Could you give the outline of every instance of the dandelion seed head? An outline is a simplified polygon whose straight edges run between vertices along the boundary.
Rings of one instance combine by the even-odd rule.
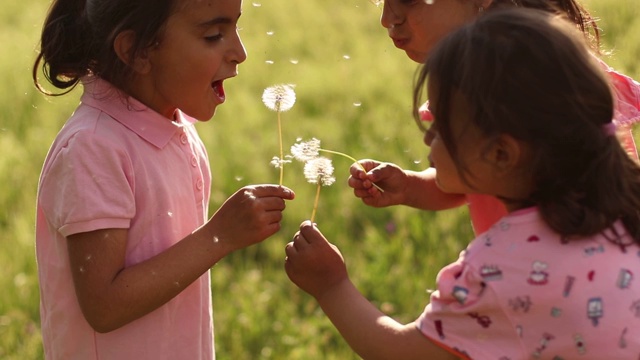
[[[313,138],[311,140],[304,142],[298,142],[293,145],[290,150],[293,157],[294,158],[299,161],[306,162],[318,157],[320,150],[320,140]]]
[[[262,98],[263,103],[270,109],[274,111],[280,112],[284,112],[290,110],[293,106],[296,100],[296,95],[294,89],[295,85],[291,84],[280,84],[266,88],[263,93]]]
[[[306,162],[304,168],[304,175],[309,183],[318,184],[318,183],[323,186],[329,186],[333,184],[337,180],[333,176],[334,167],[331,160],[325,157],[317,157],[313,159]]]

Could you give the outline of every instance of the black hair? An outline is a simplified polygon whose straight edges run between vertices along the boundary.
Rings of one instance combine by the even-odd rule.
[[[158,42],[165,23],[174,10],[176,0],[54,0],[44,23],[40,41],[40,49],[33,66],[32,77],[35,85],[42,92],[48,95],[62,95],[72,90],[85,75],[96,75],[110,82],[115,86],[123,90],[127,89],[127,81],[132,73],[132,69],[118,57],[114,49],[114,40],[123,31],[132,31],[136,36],[128,56],[131,61],[137,56]],[[38,79],[40,68],[51,85],[66,91],[59,94],[51,93],[44,88]]]
[[[596,57],[590,51],[584,39],[565,18],[539,10],[512,8],[489,12],[446,37],[435,48],[416,79],[414,94],[414,113],[419,124],[417,114],[427,79],[434,82],[438,96],[434,105],[434,123],[440,137],[456,163],[461,174],[468,173],[464,165],[456,158],[457,150],[451,129],[450,114],[454,93],[461,94],[470,109],[469,119],[489,140],[505,133],[532,148],[530,175],[535,189],[525,201],[538,206],[544,220],[563,237],[586,236],[601,232],[621,218],[633,240],[640,243],[640,168],[627,154],[616,137],[606,131],[612,124],[614,100],[608,79]]]

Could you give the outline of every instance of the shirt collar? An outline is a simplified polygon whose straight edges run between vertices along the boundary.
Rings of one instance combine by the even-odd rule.
[[[193,124],[195,120],[178,110],[176,112],[176,120],[171,121],[132,97],[120,91],[108,82],[96,77],[87,77],[83,79],[84,92],[81,98],[81,102],[89,106],[99,109],[123,125],[146,141],[159,148],[163,148],[177,132],[181,132],[183,127]]]

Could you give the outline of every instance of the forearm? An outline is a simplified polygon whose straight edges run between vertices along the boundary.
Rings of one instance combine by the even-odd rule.
[[[401,324],[381,312],[366,299],[362,295],[349,280],[345,280],[318,299],[320,306],[353,350],[365,360],[388,360],[433,359],[448,359],[455,358],[421,335],[413,323],[406,325]]]
[[[435,179],[436,171],[434,168],[429,168],[423,171],[418,172],[407,170],[405,172],[407,176],[407,184],[405,192],[406,194],[404,204],[405,205],[424,210],[443,210],[457,207],[466,203],[466,196],[459,194],[450,194],[442,192],[438,186]]]
[[[159,308],[180,293],[231,251],[224,243],[214,241],[209,229],[201,228],[180,241],[170,248],[147,260],[129,267],[124,267],[111,278],[104,278],[105,286],[76,286],[76,291],[86,318],[95,330],[101,332],[109,332],[127,324]],[[82,283],[84,274],[90,276],[92,258],[88,259],[82,270],[74,274],[74,278]]]

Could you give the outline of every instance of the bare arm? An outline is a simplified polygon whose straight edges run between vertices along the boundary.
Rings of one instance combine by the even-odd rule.
[[[128,229],[107,229],[68,236],[68,250],[76,294],[85,318],[96,331],[103,332],[112,331],[141,317],[163,305],[182,291],[221,259],[233,251],[264,240],[280,229],[280,223],[285,206],[284,199],[293,199],[293,192],[285,188],[264,185],[244,188],[228,199],[209,222],[165,251],[145,261],[129,267],[124,267]]]
[[[338,249],[327,241],[317,228],[305,221],[293,241],[286,246],[287,259],[285,263],[285,268],[289,277],[296,285],[316,298],[322,309],[354,351],[366,360],[374,359],[389,360],[436,359],[453,359],[457,358],[432,342],[420,333],[414,323],[403,325],[385,315],[369,302],[356,288],[349,279],[342,257]]]
[[[373,160],[361,160],[360,164],[367,170],[366,174],[360,166],[354,164],[350,169],[351,175],[347,184],[354,189],[354,195],[362,200],[365,204],[375,207],[384,207],[394,205],[405,205],[424,210],[445,210],[463,205],[466,200],[465,195],[444,193],[438,187],[435,180],[436,169],[430,168],[419,172],[401,169],[397,164],[383,163]],[[381,192],[372,185],[373,182],[382,188],[385,192]]]

